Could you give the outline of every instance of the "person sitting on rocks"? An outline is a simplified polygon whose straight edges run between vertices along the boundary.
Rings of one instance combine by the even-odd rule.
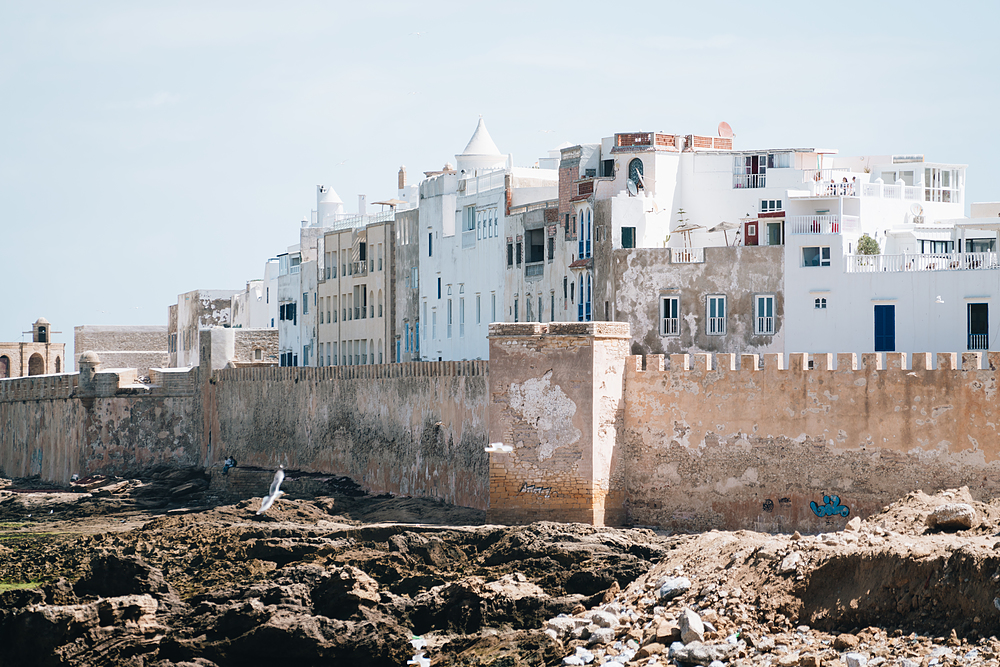
[[[223,475],[227,475],[229,469],[237,466],[237,462],[231,455],[225,459],[223,469]]]

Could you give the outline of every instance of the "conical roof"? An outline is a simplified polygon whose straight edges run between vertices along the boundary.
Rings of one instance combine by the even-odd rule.
[[[486,128],[483,118],[480,116],[477,127],[461,156],[502,156],[498,148],[492,139]]]
[[[332,187],[327,186],[325,192],[324,192],[320,201],[322,203],[344,203]]]

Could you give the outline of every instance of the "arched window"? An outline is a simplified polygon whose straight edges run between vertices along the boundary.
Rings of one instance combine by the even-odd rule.
[[[62,372],[61,369],[61,358],[57,356],[55,360],[55,371],[57,374]]]
[[[39,354],[34,352],[29,359],[28,370],[28,374],[32,376],[44,374],[45,371],[43,357]]]
[[[43,343],[47,342],[47,329],[43,326],[38,326],[38,342]]]
[[[0,357],[0,378],[6,378],[10,377],[10,359],[5,355]]]
[[[636,188],[643,189],[643,161],[639,158],[635,158],[629,162],[628,169],[628,180],[634,183]]]
[[[262,359],[262,349],[258,348],[254,349],[254,360],[257,361],[261,361]]]
[[[383,343],[382,339],[379,339],[378,344],[378,363],[381,364],[383,363],[383,353],[382,346],[383,348]]]
[[[370,359],[369,363],[374,365],[375,361],[375,353],[374,340],[370,338],[369,343],[369,347],[370,353],[369,357]]]
[[[592,281],[590,273],[587,273],[587,289],[586,296],[585,317],[585,321],[592,321]]]
[[[586,214],[586,253],[585,257],[592,257],[592,230],[591,211],[588,207]]]
[[[370,291],[369,296],[369,303],[370,317],[375,318],[375,302],[374,293]]]
[[[378,293],[378,317],[383,317],[383,293],[381,288]]]

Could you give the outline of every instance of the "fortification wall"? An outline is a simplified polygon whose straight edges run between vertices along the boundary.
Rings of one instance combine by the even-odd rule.
[[[464,506],[486,508],[488,499],[487,418],[486,412],[487,362],[470,361],[306,368],[239,368],[214,371],[205,396],[206,423],[211,435],[208,464],[215,464],[232,454],[241,464],[271,468],[283,463],[287,468],[350,476],[370,491],[436,497]]]
[[[135,385],[136,369],[115,369],[97,373],[81,382],[80,374],[41,376],[0,381],[0,471],[7,476],[38,476],[50,481],[68,483],[73,473],[83,476],[96,473],[127,476],[157,464],[197,465],[200,461],[200,431],[197,418],[198,402],[189,378],[185,390]]]
[[[735,355],[671,355],[669,372],[661,355],[642,357],[629,357],[626,364],[624,422],[619,443],[626,459],[627,510],[633,523],[695,531],[715,528],[813,532],[841,528],[852,516],[866,516],[915,489],[931,490],[968,485],[975,496],[986,500],[1000,493],[1000,411],[996,404],[1000,352],[962,354],[938,354],[936,370],[930,354],[913,355],[911,368],[905,353],[865,354],[859,362],[854,354],[839,354],[833,371],[833,354],[791,355],[785,370],[782,355],[742,355],[739,366]]]

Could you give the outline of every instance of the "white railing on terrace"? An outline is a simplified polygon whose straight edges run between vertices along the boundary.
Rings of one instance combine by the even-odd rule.
[[[671,251],[671,263],[704,263],[704,248],[673,248]]]
[[[818,215],[807,215],[805,216],[790,216],[786,218],[785,228],[786,234],[827,234],[860,233],[860,225],[858,216]]]
[[[733,174],[733,189],[752,188],[761,188],[765,187],[766,181],[766,173],[761,173],[757,174]]]
[[[850,182],[844,182],[821,182],[817,184],[817,196],[855,196],[857,190],[856,183]]]
[[[813,181],[822,182],[828,182],[832,179],[838,181],[846,174],[850,173],[850,168],[831,168],[819,170],[803,170],[803,182]]]
[[[917,254],[880,255],[845,255],[845,272],[853,273],[952,270],[980,270],[1000,268],[995,251],[976,253]]]
[[[665,335],[667,336],[679,334],[679,318],[661,318],[662,323],[661,326],[661,335]]]
[[[856,196],[895,199],[901,199],[911,201],[924,201],[924,195],[920,186],[907,186],[898,184],[864,183],[854,181],[844,182],[835,177],[831,180],[827,179],[817,182],[815,186],[815,196],[825,197],[836,196]]]
[[[474,176],[470,176],[462,180],[459,185],[459,194],[468,196],[503,187],[505,183],[506,169],[496,169]]]
[[[390,221],[394,220],[395,210],[391,210],[373,214],[358,214],[347,216],[328,224],[324,224],[324,229],[336,231],[364,227],[370,224]]]

